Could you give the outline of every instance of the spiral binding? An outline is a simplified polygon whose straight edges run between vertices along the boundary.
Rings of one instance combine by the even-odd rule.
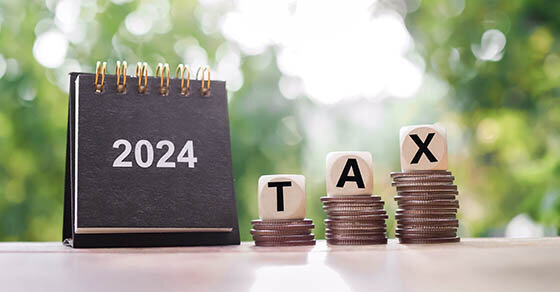
[[[190,94],[190,81],[191,72],[188,66],[184,64],[179,64],[176,69],[175,78],[181,78],[179,90],[180,96],[186,96]],[[155,77],[160,77],[160,87],[158,91],[162,95],[168,95],[170,84],[170,68],[168,63],[158,63],[155,72]],[[145,62],[137,62],[135,75],[138,79],[137,89],[138,93],[142,94],[146,93],[148,86],[148,64]],[[127,79],[127,61],[116,61],[115,74],[117,76],[116,87],[118,93],[126,93]],[[198,67],[195,80],[201,82],[200,92],[204,96],[210,96],[210,81],[211,83],[210,69],[208,66]],[[107,63],[98,61],[96,65],[95,81],[94,86],[96,93],[102,93],[104,89]]]
[[[96,65],[96,69],[95,86],[95,90],[97,93],[101,93],[103,90],[104,83],[106,71],[106,67],[107,63],[105,62],[102,63],[98,61]],[[101,74],[101,83],[98,83],[99,79],[99,74]]]
[[[168,94],[169,86],[169,66],[167,63],[163,64],[162,63],[158,63],[155,73],[156,77],[160,77],[159,76],[161,72],[160,85],[160,94],[162,95],[166,95]],[[166,73],[166,83],[164,88],[164,86],[164,70]]]
[[[126,92],[126,76],[127,62],[123,60],[122,66],[120,61],[117,61],[116,65],[115,74],[117,77],[117,92],[122,93]],[[123,78],[122,85],[120,82],[121,76],[122,74],[122,80]]]
[[[136,71],[136,76],[138,79],[138,92],[142,94],[146,92],[147,88],[148,67],[147,63],[138,62],[137,64]],[[143,80],[144,80],[144,84],[142,84],[142,77],[144,77]]]
[[[199,67],[196,74],[196,80],[198,80],[199,72],[202,72],[201,77],[201,94],[206,96],[209,95],[210,89],[210,71],[209,67]],[[207,72],[207,74],[206,87],[205,85],[205,72]]]
[[[176,78],[179,78],[179,72],[180,74],[181,79],[180,90],[180,94],[183,95],[188,95],[190,90],[190,71],[188,66],[187,65],[179,64],[176,70]],[[185,71],[187,75],[186,80],[186,88],[185,85]]]

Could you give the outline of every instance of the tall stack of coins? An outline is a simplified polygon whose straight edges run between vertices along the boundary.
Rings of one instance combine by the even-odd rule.
[[[325,221],[326,229],[326,239],[328,244],[333,245],[356,245],[387,244],[385,219],[388,217],[384,209],[384,203],[379,196],[365,195],[345,195],[343,196],[332,196],[320,197],[323,204],[323,208],[328,217]]]
[[[373,162],[371,153],[362,151],[328,152],[326,159],[326,184],[327,196],[321,198],[323,208],[327,215],[325,222],[325,234],[328,245],[360,245],[387,244],[385,221],[388,217],[384,209],[384,203],[379,196],[373,196]]]
[[[311,219],[289,219],[267,220],[258,219],[252,221],[253,228],[250,232],[252,235],[256,246],[311,246],[316,244],[315,239],[311,229],[315,228]]]
[[[457,235],[458,222],[456,215],[459,205],[457,198],[458,193],[457,186],[453,184],[454,177],[448,170],[412,170],[404,172],[398,172],[390,173],[398,194],[395,198],[398,208],[395,215],[397,223],[396,236],[401,243],[417,243],[421,244],[430,243],[438,243],[459,242],[460,238]]]

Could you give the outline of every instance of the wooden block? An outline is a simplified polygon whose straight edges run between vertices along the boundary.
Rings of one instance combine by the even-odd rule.
[[[356,195],[371,195],[373,191],[373,166],[371,153],[367,152],[359,152],[354,151],[350,152],[329,152],[326,158],[326,180],[327,196]]]
[[[402,171],[419,170],[444,170],[448,169],[448,161],[447,144],[446,129],[437,125],[415,125],[400,128],[400,153],[401,167]]]
[[[264,220],[275,219],[304,219],[306,214],[306,202],[305,177],[302,175],[278,174],[280,175],[264,175],[259,178],[258,187],[258,195],[259,217]]]

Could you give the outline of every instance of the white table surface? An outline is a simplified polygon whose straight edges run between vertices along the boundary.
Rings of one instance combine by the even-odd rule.
[[[524,239],[494,239],[463,239],[461,243],[432,245],[402,245],[392,238],[387,245],[355,247],[328,246],[321,240],[312,248],[301,247],[271,248],[254,247],[250,241],[239,246],[209,247],[93,249],[72,249],[59,243],[34,243],[12,242],[0,243],[0,291],[313,291],[548,291],[560,291],[560,238]]]

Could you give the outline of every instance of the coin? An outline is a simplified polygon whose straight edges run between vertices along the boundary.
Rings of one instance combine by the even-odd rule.
[[[378,200],[380,201],[370,202],[324,202],[323,204],[323,208],[336,207],[334,206],[341,207],[364,207],[381,208],[385,205],[384,201]]]
[[[329,206],[327,207],[323,207],[323,209],[325,212],[334,211],[358,211],[356,212],[363,211],[384,211],[384,209],[382,206],[378,207],[369,207],[371,206],[365,207],[349,207],[333,206]]]
[[[430,235],[437,236],[443,234],[448,234],[452,233],[456,234],[458,228],[454,227],[450,227],[446,229],[430,229],[408,228],[397,228],[395,232],[397,233],[395,234],[408,235],[416,235],[414,234]]]
[[[341,234],[348,235],[353,234],[357,235],[376,234],[383,234],[387,231],[385,227],[376,228],[364,229],[345,229],[333,228],[329,227],[325,229],[325,233],[334,234]]]
[[[362,227],[346,226],[348,227],[332,226],[326,226],[325,232],[340,233],[359,233],[364,232],[369,233],[382,232],[386,231],[386,226],[378,226]]]
[[[327,244],[330,245],[369,245],[382,244],[386,244],[388,239],[384,238],[386,239],[365,240],[345,240],[331,239],[327,239]]]
[[[331,209],[324,210],[327,215],[327,216],[336,215],[354,215],[352,214],[361,215],[385,215],[387,214],[385,210],[383,209],[361,209],[341,208],[343,209],[335,208],[329,208]]]
[[[379,209],[383,209],[385,204],[385,202],[381,201],[375,201],[377,202],[363,203],[354,203],[350,202],[344,203],[334,203],[336,202],[323,203],[323,209],[334,208],[364,208]]]
[[[380,231],[378,232],[374,232],[364,233],[366,232],[358,233],[354,232],[352,233],[348,232],[344,233],[334,232],[325,233],[325,239],[341,239],[354,240],[375,239],[386,238],[386,231]]]
[[[407,176],[397,177],[393,178],[393,181],[397,183],[402,182],[422,182],[420,181],[429,182],[453,182],[454,180],[454,176],[448,175],[426,175],[422,176]]]
[[[445,238],[456,237],[458,233],[454,232],[450,231],[451,232],[431,233],[396,233],[396,237],[399,238],[420,238],[424,239],[441,238]]]
[[[403,187],[413,187],[417,186],[421,187],[423,186],[430,187],[435,186],[433,187],[444,186],[454,186],[452,182],[448,182],[434,181],[436,182],[430,181],[408,181],[404,182],[392,182],[392,186]]]
[[[394,197],[395,201],[414,201],[431,200],[435,200],[433,199],[440,200],[455,200],[457,195],[453,194],[436,194],[434,195],[427,195],[407,196],[400,196],[398,195]]]
[[[399,190],[398,195],[403,197],[410,196],[424,196],[443,195],[457,195],[460,193],[457,191],[445,191],[435,190],[431,190],[429,191],[410,191],[412,192],[406,191],[400,191]]]
[[[357,231],[386,231],[386,225],[384,224],[380,224],[378,225],[359,226],[353,225],[325,225],[326,229],[324,230],[329,230],[333,232],[348,232]]]
[[[344,233],[336,232],[331,232],[325,233],[325,238],[327,239],[331,239],[333,238],[338,239],[349,238],[353,236],[363,237],[367,237],[367,239],[378,238],[386,238],[386,232],[384,231],[381,231],[377,232],[348,232]]]
[[[395,237],[399,239],[431,239],[444,238],[457,237],[457,233],[456,233],[450,232],[452,233],[440,234],[396,234]]]
[[[369,218],[360,218],[360,217],[349,219],[351,220],[345,219],[336,219],[332,218],[326,219],[324,220],[325,224],[338,225],[346,225],[350,224],[351,225],[362,226],[372,225],[377,226],[381,224],[385,225],[385,220],[387,216],[383,216],[383,218],[373,218],[375,219]]]
[[[399,223],[411,222],[415,222],[424,223],[424,222],[429,223],[429,222],[436,223],[451,223],[453,222],[458,223],[458,220],[455,218],[451,219],[445,218],[438,219],[440,218],[419,218],[415,217],[417,218],[405,218],[399,219]]]
[[[403,244],[422,244],[443,243],[451,243],[460,242],[460,238],[458,237],[450,237],[448,238],[436,238],[426,239],[406,238],[399,238],[399,242]]]
[[[326,226],[325,232],[334,233],[346,234],[353,233],[378,233],[383,232],[383,233],[387,231],[386,226],[371,226],[368,228],[355,228],[349,227],[345,228],[341,228],[338,226]]]
[[[416,208],[412,207],[410,208],[406,208],[402,209],[400,208],[396,210],[396,214],[456,214],[457,212],[457,208]]]
[[[459,205],[458,201],[449,201],[445,202],[442,200],[433,200],[429,201],[401,201],[397,203],[398,207],[401,209],[411,209],[409,210],[416,209],[422,210],[429,209],[458,209]]]
[[[371,194],[361,194],[357,195],[344,195],[324,196],[320,198],[323,199],[328,200],[333,199],[364,199],[362,198],[371,199],[380,199],[380,196],[375,195]]]
[[[410,220],[400,219],[398,220],[397,221],[397,228],[418,227],[422,226],[427,227],[458,227],[458,220],[456,220],[444,219],[448,221],[423,220],[420,219],[416,220]]]
[[[457,214],[453,213],[433,214],[413,214],[407,213],[409,214],[396,214],[395,217],[397,220],[406,219],[416,219],[414,218],[423,219],[455,219]]]
[[[396,213],[394,217],[398,220],[417,219],[431,219],[429,218],[436,219],[456,219],[456,214],[454,213],[437,213],[433,212],[435,213]]]
[[[402,229],[420,227],[458,227],[458,222],[445,222],[423,221],[404,221],[401,219],[402,220],[398,220],[396,228]]]
[[[439,192],[453,192],[457,191],[457,186],[455,185],[433,185],[429,186],[425,185],[409,185],[405,186],[396,186],[397,193],[398,192],[416,193],[421,192],[433,192],[431,191]]]
[[[424,199],[422,200],[403,200],[398,202],[398,204],[405,205],[432,205],[436,206],[445,205],[458,205],[459,201],[456,199]]]
[[[347,196],[327,197],[320,197],[321,201],[325,203],[334,202],[346,203],[351,202],[374,202],[381,201],[381,198],[378,196],[363,195],[365,196]]]
[[[254,235],[253,237],[254,241],[262,241],[260,242],[269,241],[301,241],[314,240],[314,234],[310,233],[311,234],[299,235],[274,235],[276,236],[270,235]]]
[[[326,212],[329,217],[334,216],[369,216],[382,215],[386,215],[386,211],[382,209],[380,210],[373,210],[369,209],[371,210],[355,210],[351,211],[345,210],[330,210],[326,211]]]
[[[407,228],[398,228],[397,227],[396,232],[405,234],[420,233],[441,233],[452,232],[456,232],[458,228],[456,227],[449,226],[437,227],[429,227],[425,228],[421,227],[410,226]]]
[[[453,230],[457,230],[458,226],[445,226],[415,225],[405,225],[401,226],[397,226],[397,231],[412,232],[441,232]]]
[[[305,240],[303,241],[255,241],[255,245],[258,246],[276,247],[283,246],[312,246],[316,244],[316,240]]]
[[[347,204],[354,205],[358,204],[371,205],[383,204],[384,203],[380,196],[372,196],[371,197],[357,198],[353,198],[331,197],[323,197],[321,198],[326,198],[322,200],[323,205],[342,204]]]
[[[344,234],[326,234],[324,239],[330,240],[334,239],[335,240],[379,240],[386,239],[386,238],[385,234],[369,235],[364,235]]]
[[[355,222],[349,221],[341,223],[325,223],[325,227],[331,229],[363,229],[382,228],[386,228],[386,224],[384,220],[383,221],[379,220],[381,221],[367,222]]]
[[[403,181],[394,181],[392,182],[393,186],[425,186],[453,186],[455,185],[451,182],[447,181],[438,181],[422,180],[418,180],[418,177],[412,177],[416,180],[412,180],[411,178],[407,178],[407,180]]]
[[[333,220],[341,220],[362,221],[383,221],[389,217],[386,215],[358,215],[354,216],[350,215],[329,215],[328,217]]]
[[[425,205],[404,205],[406,206],[399,205],[399,207],[395,213],[396,214],[453,214],[457,214],[459,208],[451,206],[444,206],[444,207]]]
[[[258,224],[271,225],[276,224],[280,225],[289,224],[308,224],[313,223],[311,219],[269,219],[265,220],[261,219],[256,219],[258,220],[252,220],[251,222],[253,225]]]
[[[349,213],[361,215],[381,215],[386,214],[386,211],[382,208],[343,208],[334,207],[330,208],[327,208],[323,210],[327,213],[327,215],[334,213]]]
[[[413,170],[415,171],[399,172],[393,172],[389,175],[393,178],[403,177],[412,176],[416,176],[437,175],[451,175],[451,172],[450,172],[446,170]]]
[[[361,232],[382,232],[386,231],[386,225],[370,226],[337,226],[329,225],[327,226],[326,227],[325,232],[329,231],[334,233],[338,232],[342,233]]]
[[[267,229],[263,230],[251,229],[250,232],[253,235],[261,236],[266,235],[300,235],[309,234],[311,229],[307,228],[303,229],[289,229],[271,230],[267,230]]]
[[[387,231],[386,228],[370,229],[347,229],[343,230],[329,227],[325,229],[325,234],[330,234],[353,235],[351,234],[360,235],[370,235],[381,234],[385,235]]]
[[[404,232],[400,231],[395,233],[395,237],[398,238],[442,238],[457,237],[457,230],[444,230],[440,231],[418,232]]]
[[[445,206],[422,205],[408,205],[398,204],[398,214],[408,213],[415,214],[430,214],[453,213],[458,213],[458,205],[452,206],[451,205]]]
[[[314,228],[315,226],[312,224],[298,224],[280,225],[276,224],[268,225],[260,224],[256,224],[252,226],[254,227],[253,228],[257,230],[292,230],[296,229],[299,230],[304,229],[309,230]]]

